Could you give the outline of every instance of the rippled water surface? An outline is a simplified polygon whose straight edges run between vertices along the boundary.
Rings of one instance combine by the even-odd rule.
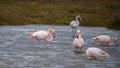
[[[105,34],[110,35],[108,36],[117,37],[120,41],[120,30],[114,30],[98,27],[80,27],[81,31],[83,35],[84,41],[85,39],[85,44],[83,48],[84,53],[75,53],[72,45],[73,39],[71,31],[71,28],[68,26],[43,26],[34,25],[30,25],[26,26],[1,26],[0,29],[0,68],[120,68],[120,46],[117,47],[113,45],[112,47],[102,46],[101,47],[98,43],[94,46],[102,49],[109,53],[112,56],[109,58],[101,58],[98,60],[87,60],[85,56],[85,52],[87,48],[91,47],[90,42],[91,44],[91,38],[98,35]],[[31,40],[27,38],[28,36],[29,35],[34,32],[40,30],[46,30],[51,27],[54,28],[55,28],[57,33],[57,35],[55,39],[50,43],[43,41],[41,41],[40,46],[41,47],[31,47],[32,43],[36,40]]]

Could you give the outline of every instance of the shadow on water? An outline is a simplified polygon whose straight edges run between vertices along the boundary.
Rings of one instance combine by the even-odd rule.
[[[85,40],[85,44],[83,48],[83,53],[75,53],[72,45],[73,39],[71,31],[71,28],[68,26],[46,26],[29,25],[27,26],[4,26],[0,27],[0,68],[119,68],[120,62],[120,53],[119,55],[120,50],[120,46],[116,47],[116,46],[109,47],[105,46],[101,46],[98,44],[97,44],[94,46],[104,50],[110,54],[110,58],[101,58],[98,60],[87,60],[86,57],[85,52],[87,48],[91,47],[90,42],[91,44],[91,40],[90,39],[95,36],[103,34],[108,34],[106,35],[117,37],[119,41],[120,39],[120,30],[112,30],[104,28],[96,27],[80,27],[81,31],[82,31],[84,40]],[[41,41],[40,46],[41,47],[30,47],[32,42],[34,42],[34,40],[30,40],[27,38],[29,34],[42,29],[42,30],[46,30],[51,27],[52,27],[56,29],[57,37],[50,43],[43,41]]]

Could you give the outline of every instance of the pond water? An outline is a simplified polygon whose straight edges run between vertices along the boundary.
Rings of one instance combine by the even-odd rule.
[[[45,25],[28,25],[24,26],[1,26],[0,29],[0,68],[120,68],[120,46],[116,47],[114,44],[112,47],[104,46],[100,46],[98,43],[94,46],[104,50],[110,54],[110,58],[101,58],[97,60],[90,60],[86,59],[86,55],[85,52],[87,48],[92,47],[90,44],[91,44],[91,38],[96,36],[98,35],[105,34],[113,37],[117,37],[119,41],[120,39],[120,30],[116,30],[108,29],[100,27],[80,27],[80,29],[83,35],[84,41],[85,39],[85,44],[83,48],[83,52],[85,53],[76,53],[74,52],[74,48],[72,45],[73,39],[71,29],[69,26],[57,26],[49,25],[51,26]],[[46,30],[51,27],[56,29],[57,36],[56,37],[53,41],[54,42],[49,43],[41,40],[40,47],[31,47],[32,44],[35,40],[28,39],[28,35],[29,35],[36,31],[41,30]]]

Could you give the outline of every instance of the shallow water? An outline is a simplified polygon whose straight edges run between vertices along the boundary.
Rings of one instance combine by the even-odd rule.
[[[43,25],[45,26],[32,25],[29,25],[25,26],[1,26],[0,29],[0,68],[120,68],[120,46],[116,47],[114,44],[112,47],[102,46],[101,47],[98,43],[94,46],[104,50],[110,54],[110,58],[101,58],[98,60],[87,60],[85,56],[85,52],[87,48],[91,47],[90,42],[91,44],[91,38],[102,34],[108,34],[106,35],[117,37],[120,41],[120,30],[114,30],[98,27],[80,27],[81,31],[82,31],[83,37],[85,41],[85,44],[83,49],[84,53],[75,53],[72,45],[73,39],[71,31],[71,28],[68,26],[55,26],[49,25],[51,26]],[[40,46],[41,47],[31,47],[31,46],[34,41],[27,38],[28,36],[29,35],[36,31],[41,30],[46,30],[51,27],[54,28],[55,28],[57,33],[57,35],[55,39],[50,43],[43,41],[41,41]]]

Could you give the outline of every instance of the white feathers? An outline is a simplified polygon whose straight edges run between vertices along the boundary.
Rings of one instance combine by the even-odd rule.
[[[78,28],[79,24],[80,24],[79,21],[80,19],[81,21],[81,17],[82,16],[78,15],[76,16],[76,20],[70,22],[70,26],[72,29],[73,36],[75,36],[75,33]]]
[[[81,17],[82,16],[78,15],[77,14],[76,19],[75,21],[71,21],[70,25],[72,29],[73,28],[77,28],[78,25],[79,27],[79,20],[78,19],[82,20],[81,19]]]

